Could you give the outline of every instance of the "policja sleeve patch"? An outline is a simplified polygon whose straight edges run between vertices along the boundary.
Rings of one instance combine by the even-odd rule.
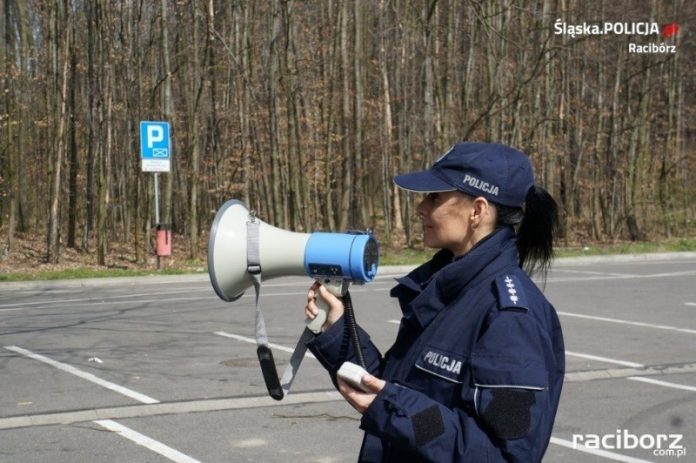
[[[499,309],[517,309],[527,311],[529,307],[527,301],[526,295],[522,285],[517,276],[513,274],[505,274],[497,277],[495,282],[497,290]]]

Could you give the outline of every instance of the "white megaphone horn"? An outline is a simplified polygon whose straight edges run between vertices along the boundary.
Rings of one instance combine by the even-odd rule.
[[[208,268],[212,285],[217,295],[224,301],[231,302],[242,296],[246,289],[252,285],[252,280],[247,270],[247,224],[253,217],[247,207],[239,200],[230,200],[219,209],[213,222],[209,238],[208,255]],[[263,266],[264,279],[280,276],[304,275],[303,263],[304,251],[309,235],[304,233],[295,233],[277,228],[260,221],[259,251]]]

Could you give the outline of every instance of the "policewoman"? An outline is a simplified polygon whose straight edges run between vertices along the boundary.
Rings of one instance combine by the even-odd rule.
[[[534,271],[547,272],[558,219],[554,200],[535,183],[531,163],[526,154],[501,144],[457,143],[427,170],[396,176],[394,182],[404,190],[426,194],[416,209],[422,221],[425,245],[439,249],[432,259],[399,280],[390,295],[398,299],[403,315],[395,344],[382,356],[365,331],[360,329],[361,347],[369,373],[361,381],[369,392],[359,391],[335,376],[338,369],[345,360],[357,362],[343,322],[343,303],[316,283],[309,291],[305,314],[312,319],[317,312],[316,297],[321,297],[329,304],[329,315],[321,333],[308,344],[346,400],[362,414],[361,427],[365,432],[359,462],[539,462],[548,446],[559,401],[565,367],[563,337],[556,312],[528,275]]]

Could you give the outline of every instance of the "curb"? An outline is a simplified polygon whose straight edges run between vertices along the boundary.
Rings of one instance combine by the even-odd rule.
[[[556,258],[552,265],[561,267],[575,265],[583,265],[603,263],[621,263],[625,262],[658,261],[683,260],[696,259],[696,252],[665,252],[661,253],[633,254],[607,255],[587,256]]]
[[[53,280],[40,280],[9,282],[0,282],[0,291],[7,290],[38,289],[77,288],[105,287],[118,285],[123,286],[129,285],[135,287],[150,284],[184,283],[209,281],[209,277],[207,273],[199,274],[165,275],[149,275],[133,277],[114,277],[79,279]]]

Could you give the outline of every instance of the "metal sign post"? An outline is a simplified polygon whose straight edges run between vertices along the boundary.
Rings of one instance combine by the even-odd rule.
[[[156,217],[155,223],[158,224],[160,223],[159,206],[159,197],[158,176],[158,172],[154,173],[154,184],[155,206],[155,219]]]
[[[154,172],[155,220],[157,232],[157,268],[160,269],[160,256],[166,256],[171,255],[171,227],[167,224],[160,224],[159,197],[159,188],[158,173],[163,172],[170,172],[171,164],[170,133],[170,126],[168,122],[156,121],[140,121],[140,128],[142,172]]]

